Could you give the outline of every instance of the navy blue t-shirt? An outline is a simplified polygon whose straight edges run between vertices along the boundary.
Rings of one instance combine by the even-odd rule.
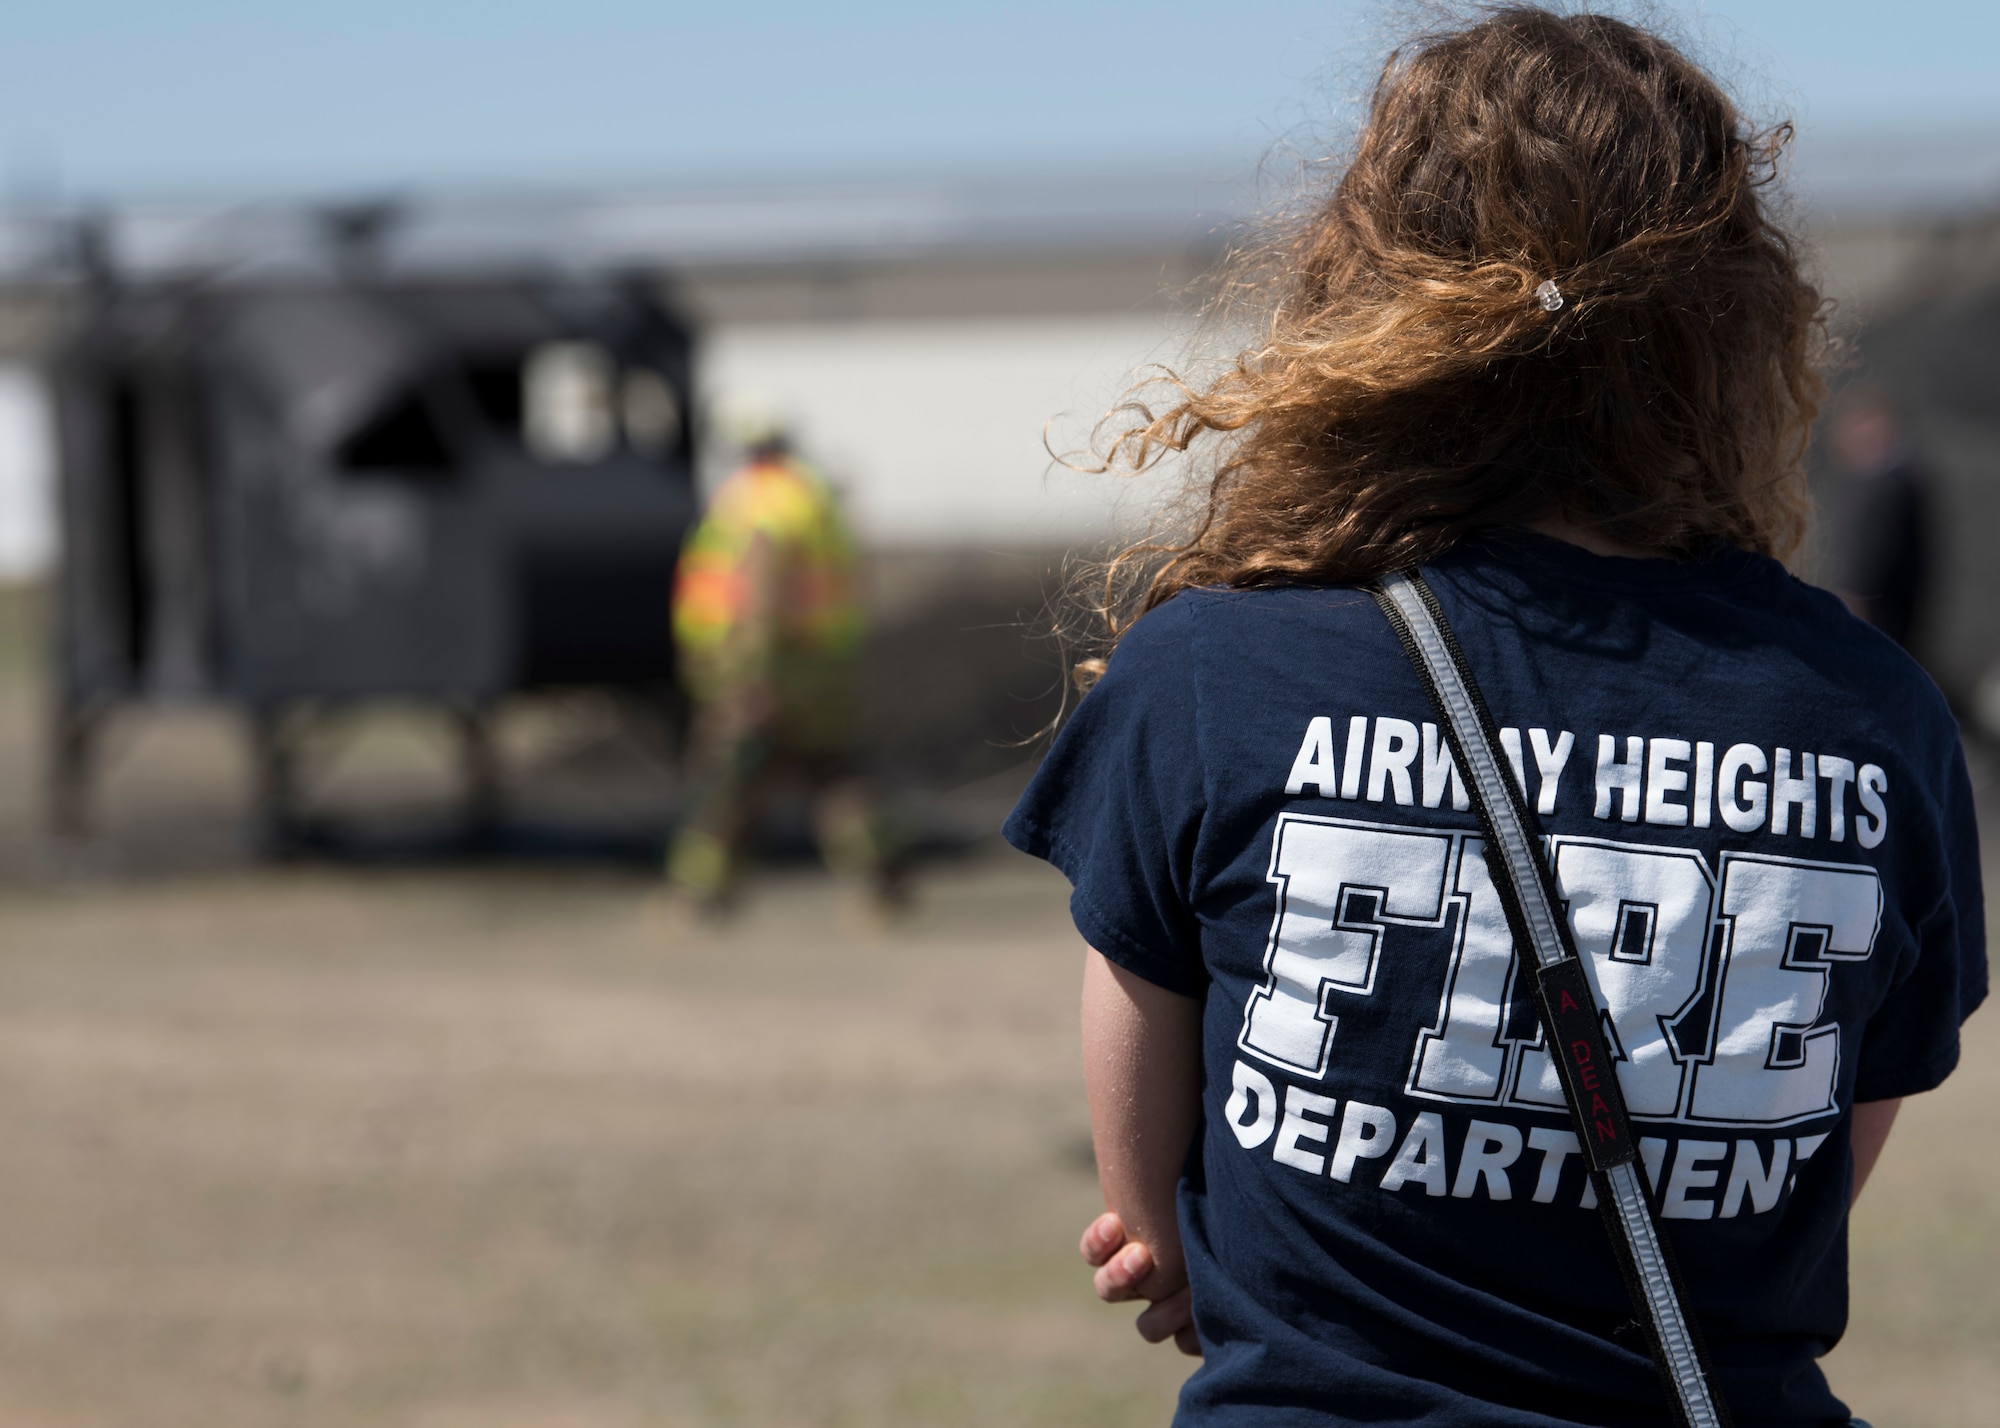
[[[1070,876],[1074,922],[1090,945],[1137,976],[1203,1002],[1203,1125],[1180,1187],[1179,1210],[1204,1361],[1183,1389],[1179,1424],[1663,1424],[1666,1410],[1613,1259],[1462,788],[1420,681],[1372,597],[1346,586],[1182,593],[1139,621],[1074,715],[1005,828],[1009,840]],[[1815,1364],[1844,1331],[1851,1106],[1935,1088],[1957,1063],[1960,1025],[1987,989],[1973,806],[1955,724],[1936,688],[1894,644],[1773,562],[1731,549],[1696,563],[1613,559],[1512,532],[1472,544],[1427,570],[1550,843],[1559,890],[1600,999],[1652,1188],[1739,1425],[1842,1423],[1848,1418]]]

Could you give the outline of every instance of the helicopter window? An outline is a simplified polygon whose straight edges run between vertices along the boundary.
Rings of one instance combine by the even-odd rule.
[[[538,459],[555,464],[586,464],[607,456],[617,441],[617,415],[614,405],[615,364],[610,353],[598,343],[565,341],[546,343],[531,352],[522,370],[523,434],[529,449]]]
[[[344,469],[360,472],[441,472],[450,470],[454,462],[420,389],[410,389],[384,408],[371,420],[343,439],[336,451],[336,461]]]
[[[518,358],[469,362],[464,369],[465,380],[479,414],[496,430],[517,439],[521,434],[523,419],[523,387],[522,364]]]
[[[621,416],[628,444],[636,454],[657,460],[667,457],[677,449],[681,441],[683,419],[680,399],[673,386],[659,373],[648,368],[634,367],[626,370],[621,384],[620,397]]]

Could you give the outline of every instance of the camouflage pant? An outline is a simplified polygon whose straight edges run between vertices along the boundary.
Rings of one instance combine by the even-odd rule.
[[[812,797],[812,832],[823,861],[835,873],[884,886],[893,875],[892,841],[853,753],[851,700],[823,681],[814,698],[758,698],[743,690],[728,690],[697,705],[681,818],[668,853],[667,873],[675,887],[701,900],[721,901],[736,881],[744,843],[761,797],[773,783],[788,777],[804,781]]]

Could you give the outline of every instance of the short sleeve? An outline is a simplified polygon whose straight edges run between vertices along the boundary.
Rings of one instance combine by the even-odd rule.
[[[1857,1103],[1891,1099],[1932,1090],[1943,1082],[1958,1063],[1961,1025],[1983,1001],[1989,984],[1978,838],[1971,791],[1962,750],[1954,742],[1941,802],[1942,847],[1935,850],[1936,864],[1945,874],[1945,885],[1933,906],[1916,927],[1917,951],[1905,974],[1894,985],[1864,1029],[1854,1095]]]
[[[1192,871],[1203,811],[1203,776],[1197,740],[1197,697],[1189,601],[1182,596],[1145,615],[1121,640],[1105,672],[1065,726],[1002,830],[1012,846],[1057,866],[1072,882],[1071,912],[1078,931],[1093,948],[1136,975],[1181,995],[1199,996],[1207,983],[1192,906]]]

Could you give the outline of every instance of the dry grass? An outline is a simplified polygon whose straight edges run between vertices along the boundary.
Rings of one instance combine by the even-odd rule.
[[[727,936],[673,940],[648,925],[640,886],[586,877],[263,875],[10,898],[0,972],[0,1324],[0,1421],[25,1424],[817,1424],[1159,1422],[1169,1409],[1177,1364],[1128,1344],[1122,1316],[1097,1310],[1068,1247],[1096,1201],[1085,1157],[1072,1026],[1074,955],[1049,876],[1012,860],[940,880],[919,923],[889,938],[844,936],[830,891],[810,880],[783,881]]]

